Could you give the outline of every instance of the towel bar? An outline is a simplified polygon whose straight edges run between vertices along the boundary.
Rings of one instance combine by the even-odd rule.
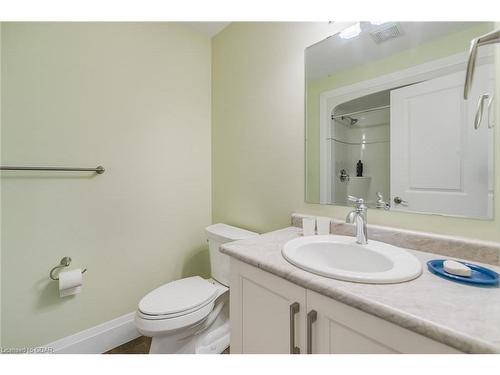
[[[100,166],[93,168],[81,168],[59,167],[33,167],[31,166],[27,167],[5,166],[0,166],[0,170],[4,171],[76,171],[74,172],[82,171],[86,171],[95,172],[98,174],[103,174],[105,171],[104,167]]]

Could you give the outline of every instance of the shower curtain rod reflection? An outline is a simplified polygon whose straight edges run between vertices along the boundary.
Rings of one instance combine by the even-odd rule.
[[[103,174],[105,171],[104,167],[100,166],[93,168],[82,168],[60,167],[36,167],[30,166],[26,167],[8,166],[1,166],[0,171],[62,171],[67,172],[65,171],[72,172],[95,172],[98,174]]]
[[[387,140],[371,141],[352,142],[343,141],[335,138],[327,138],[327,140],[330,140],[344,144],[351,145],[364,145],[373,144],[384,143],[388,143],[391,141]]]
[[[387,105],[383,106],[375,107],[364,110],[356,111],[348,113],[335,115],[331,114],[331,119],[334,120],[342,117],[346,117],[358,114],[386,109],[390,108],[390,105]]]

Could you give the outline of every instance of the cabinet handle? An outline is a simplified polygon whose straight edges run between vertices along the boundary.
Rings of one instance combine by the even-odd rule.
[[[313,323],[317,320],[317,313],[315,310],[311,310],[307,315],[307,354],[312,354],[312,327]]]
[[[299,302],[295,302],[290,305],[289,313],[290,315],[290,354],[300,354],[300,348],[296,346],[295,345],[295,315],[299,312],[300,308]]]

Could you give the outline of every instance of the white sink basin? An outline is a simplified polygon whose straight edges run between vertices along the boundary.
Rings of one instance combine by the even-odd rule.
[[[358,245],[354,237],[332,235],[313,236],[301,237],[288,241],[283,248],[282,253],[285,259],[294,265],[307,271],[323,276],[353,282],[383,284],[405,282],[418,277],[422,272],[422,266],[419,260],[404,249],[370,239],[367,245]]]

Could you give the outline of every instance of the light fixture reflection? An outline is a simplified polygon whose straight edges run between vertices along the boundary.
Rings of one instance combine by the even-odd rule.
[[[339,36],[343,39],[348,39],[353,38],[357,36],[361,33],[361,29],[359,21],[358,23],[348,27],[342,31],[340,32]]]

